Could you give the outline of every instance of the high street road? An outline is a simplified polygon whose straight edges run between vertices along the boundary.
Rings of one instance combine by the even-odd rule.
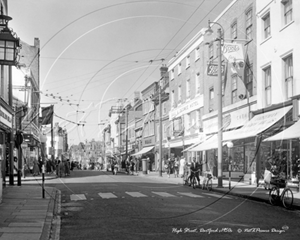
[[[159,180],[146,177],[130,176],[121,173],[115,176],[109,172],[89,171],[72,171],[71,176],[47,181],[47,185],[58,188],[61,192],[61,215],[60,239],[197,239],[298,239],[300,235],[299,216],[299,211],[288,211],[281,207],[275,207],[265,203],[252,201],[229,195],[224,196],[219,193],[196,189],[178,184],[163,183],[163,179]]]

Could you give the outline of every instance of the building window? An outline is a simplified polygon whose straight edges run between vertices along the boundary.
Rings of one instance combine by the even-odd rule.
[[[209,46],[209,58],[212,59],[214,55],[213,43],[210,43]]]
[[[247,91],[248,97],[254,96],[253,95],[253,64],[246,64],[246,68],[245,81],[245,86]]]
[[[190,67],[190,56],[187,56],[186,59],[186,69]]]
[[[251,9],[247,11],[246,14],[246,38],[247,40],[251,40],[252,38],[252,23],[253,25],[252,20],[252,9]]]
[[[170,75],[172,81],[174,78],[174,70],[173,68],[170,72]]]
[[[174,107],[175,105],[175,92],[176,91],[172,90],[171,95],[171,107]]]
[[[186,94],[187,98],[190,98],[190,79],[187,79],[186,84]]]
[[[150,121],[149,126],[149,131],[150,135],[154,135],[155,134],[154,121]]]
[[[268,13],[263,17],[262,21],[263,19],[264,33],[263,32],[264,39],[266,39],[271,36],[271,32],[270,19],[270,13]]]
[[[181,73],[181,63],[179,63],[178,66],[178,75],[182,74]]]
[[[167,113],[167,108],[166,107],[167,103],[166,105],[167,102],[163,102],[162,105],[162,113],[165,114]]]
[[[195,50],[195,61],[196,61],[200,59],[200,49],[198,46]]]
[[[270,66],[268,67],[263,70],[264,74],[265,91],[265,100],[266,106],[271,105],[271,68]]]
[[[237,75],[233,75],[232,78],[232,95],[231,93],[232,97],[232,103],[236,103],[237,101]]]
[[[182,99],[181,98],[182,93],[181,90],[181,85],[179,85],[178,88],[178,103],[180,103]]]
[[[236,40],[237,38],[237,22],[235,21],[231,26],[231,38],[233,42],[235,38]]]
[[[209,91],[209,112],[213,111],[214,109],[214,88],[210,88]]]
[[[196,110],[196,125],[198,129],[200,128],[201,124],[201,119],[200,110]]]
[[[196,94],[199,94],[200,92],[200,73],[197,73],[196,75],[195,82]]]
[[[289,98],[293,96],[293,57],[294,56],[290,55],[289,56],[283,59],[284,63],[284,73],[285,83],[286,97]]]
[[[289,23],[293,20],[293,9],[292,0],[288,0],[286,1],[282,1],[283,6],[284,18],[284,23],[285,25]]]
[[[166,124],[163,124],[163,135],[162,139],[165,140],[167,135],[166,132],[167,134],[167,129]]]

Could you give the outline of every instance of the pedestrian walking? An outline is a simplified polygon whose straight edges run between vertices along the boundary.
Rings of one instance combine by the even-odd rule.
[[[175,156],[174,165],[174,172],[175,178],[179,176],[179,167],[180,163],[178,158],[176,157]]]
[[[63,161],[59,160],[58,169],[58,177],[62,178],[61,177],[65,174],[65,163]]]
[[[70,174],[70,165],[69,160],[68,158],[65,162],[64,160],[65,168],[65,176],[69,176]]]

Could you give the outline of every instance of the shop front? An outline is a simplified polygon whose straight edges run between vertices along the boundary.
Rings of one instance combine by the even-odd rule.
[[[6,109],[2,106],[0,106],[0,203],[2,200],[2,186],[6,184],[6,175],[10,174],[11,152],[11,145],[10,147],[12,132],[13,114]]]
[[[292,107],[288,106],[286,107],[266,112],[255,115],[252,119],[245,123],[240,129],[223,132],[223,147],[222,151],[223,155],[222,157],[223,161],[222,165],[223,173],[223,177],[229,177],[229,170],[232,178],[243,178],[245,182],[254,183],[256,179],[261,179],[267,158],[270,153],[275,147],[268,143],[262,141],[268,136],[273,135],[275,131],[277,131],[284,125]],[[205,158],[206,168],[213,169],[213,173],[217,173],[217,157],[218,138],[217,134],[214,134],[201,144],[189,150],[190,151],[205,151]]]
[[[139,160],[139,167],[143,166],[141,161],[144,159],[147,159],[147,169],[150,171],[154,171],[155,169],[155,154],[154,150],[155,144],[155,136],[150,136],[142,139],[142,146],[144,147],[137,152],[131,155]]]
[[[294,123],[294,124],[273,136],[266,138],[263,142],[263,144],[269,145],[269,158],[273,159],[277,157],[279,158],[283,165],[283,171],[286,175],[288,179],[292,180],[298,178],[300,173],[300,120]],[[266,168],[270,167],[266,163]]]

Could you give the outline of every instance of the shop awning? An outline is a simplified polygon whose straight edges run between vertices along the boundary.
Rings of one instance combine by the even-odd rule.
[[[264,140],[265,141],[271,141],[284,140],[289,139],[300,138],[300,120],[298,120],[298,121],[288,128],[279,133]]]
[[[212,149],[214,149],[218,148],[218,135],[216,134],[212,136],[202,143],[198,145],[193,148],[188,149],[187,151],[204,151]],[[227,144],[227,142],[223,142],[223,146]]]
[[[132,156],[141,155],[150,151],[155,147],[153,146],[149,146],[151,147],[145,147],[138,152],[131,155]]]
[[[283,108],[256,115],[241,128],[237,130],[227,131],[229,132],[223,132],[223,146],[227,144],[228,141],[241,139],[255,136],[269,128],[280,120],[293,106],[289,106],[284,108]],[[218,134],[215,134],[202,143],[195,147],[188,150],[189,151],[204,151],[218,148]]]
[[[292,107],[293,106],[289,106],[287,107],[281,108],[279,109],[256,115],[241,128],[240,129],[226,132],[223,133],[223,141],[235,140],[240,139],[251,137],[253,137],[266,130],[276,123],[284,116],[285,116]]]
[[[198,140],[198,141],[189,147],[183,150],[182,152],[186,152],[189,151],[189,150],[194,148],[205,141],[211,137],[206,137],[206,135],[204,134],[202,135],[200,135],[200,140]],[[195,142],[195,140],[193,141]]]

